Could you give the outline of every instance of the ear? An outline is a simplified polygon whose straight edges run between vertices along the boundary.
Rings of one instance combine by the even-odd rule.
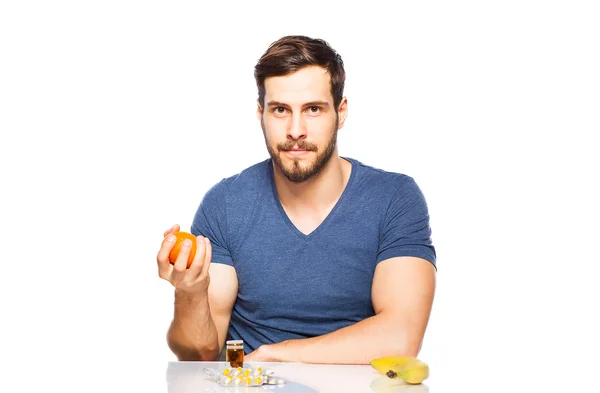
[[[348,114],[348,105],[347,98],[343,97],[338,107],[338,129],[340,129],[343,127]]]
[[[258,99],[257,100],[257,119],[258,119],[260,123],[262,120],[263,109]]]

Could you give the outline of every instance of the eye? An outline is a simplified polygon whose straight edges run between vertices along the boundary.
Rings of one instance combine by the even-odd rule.
[[[285,113],[286,109],[287,108],[281,107],[276,107],[274,110],[275,113],[281,114]]]
[[[308,108],[309,112],[312,114],[316,114],[320,112],[321,110],[322,109],[318,106],[312,106]]]

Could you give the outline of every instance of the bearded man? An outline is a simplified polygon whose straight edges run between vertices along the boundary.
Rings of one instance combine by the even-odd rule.
[[[157,257],[159,276],[172,284],[175,290],[174,317],[167,335],[168,345],[179,360],[217,360],[222,355],[226,340],[243,340],[247,361],[284,361],[314,363],[367,364],[374,358],[392,355],[418,356],[430,315],[435,290],[436,254],[432,241],[427,203],[415,180],[407,175],[377,169],[338,154],[337,135],[348,115],[348,100],[344,95],[345,72],[341,57],[326,41],[302,36],[286,36],[271,44],[255,66],[255,77],[258,89],[257,116],[270,157],[214,185],[202,198],[190,229],[197,238],[197,249],[192,266],[186,268],[191,242],[185,241],[175,264],[168,261],[179,225],[167,230]]]

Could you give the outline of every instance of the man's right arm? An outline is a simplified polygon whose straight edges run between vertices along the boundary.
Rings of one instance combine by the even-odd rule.
[[[210,280],[213,284],[208,286],[208,294],[196,295],[175,289],[174,316],[167,335],[167,341],[170,348],[180,361],[189,360],[202,360],[211,361],[216,360],[225,344],[231,313],[237,294],[237,277],[233,267],[217,263],[211,263],[209,270]]]
[[[231,313],[237,294],[238,286],[236,273],[233,267],[211,262],[212,252],[210,241],[201,235],[197,237],[196,253],[192,264],[186,269],[188,257],[191,247],[189,240],[184,241],[175,264],[169,262],[169,254],[174,245],[174,234],[180,227],[176,225],[165,233],[165,238],[157,257],[159,276],[172,284],[175,289],[174,317],[167,335],[167,341],[170,348],[179,360],[216,360],[225,343]],[[210,286],[211,279],[215,284]]]

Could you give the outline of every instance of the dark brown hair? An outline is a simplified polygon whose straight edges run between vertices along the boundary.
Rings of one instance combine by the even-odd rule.
[[[260,105],[264,108],[265,87],[264,83],[266,78],[270,77],[287,75],[307,66],[319,66],[327,69],[331,79],[331,91],[336,112],[342,99],[345,81],[345,73],[341,56],[324,40],[297,35],[283,37],[272,43],[256,64],[254,74],[258,89],[258,98]]]

